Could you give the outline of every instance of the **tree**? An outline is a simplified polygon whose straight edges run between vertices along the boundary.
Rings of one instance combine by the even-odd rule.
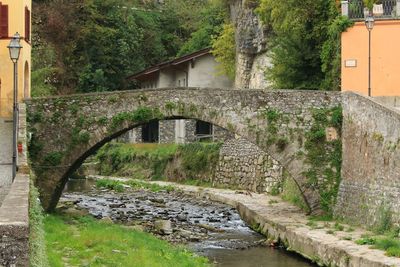
[[[268,77],[273,83],[274,87],[293,89],[313,89],[338,90],[340,81],[338,66],[340,66],[340,33],[334,30],[342,30],[343,28],[330,26],[336,23],[340,16],[338,7],[335,0],[305,0],[301,1],[289,0],[285,1],[261,0],[260,6],[257,10],[264,23],[269,26],[271,30],[270,40],[270,52],[272,60],[272,67],[266,71]]]

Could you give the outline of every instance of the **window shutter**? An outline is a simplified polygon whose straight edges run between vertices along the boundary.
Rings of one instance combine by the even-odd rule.
[[[30,29],[31,25],[30,18],[30,12],[28,8],[26,6],[25,8],[25,37],[27,41],[30,41]]]
[[[1,5],[0,7],[1,11],[0,24],[0,36],[3,38],[5,38],[9,36],[8,31],[8,5]]]

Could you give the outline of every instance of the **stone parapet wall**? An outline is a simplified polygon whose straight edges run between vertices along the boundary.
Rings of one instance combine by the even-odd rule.
[[[4,267],[15,266],[22,267],[30,265],[28,264],[29,258],[29,217],[28,213],[29,201],[29,175],[23,174],[18,174],[13,184],[0,209],[0,266],[6,266]]]
[[[240,138],[241,139],[232,139],[228,141],[221,147],[218,165],[216,169],[214,181],[216,184],[232,186],[247,190],[254,192],[271,192],[274,188],[278,188],[282,180],[282,175],[283,169],[278,162],[273,159],[266,153],[260,149],[255,145],[244,139]]]
[[[336,209],[336,215],[350,220],[356,223],[371,225],[377,224],[385,216],[390,215],[393,223],[400,223],[400,114],[396,109],[382,105],[373,99],[365,97],[352,93],[345,93],[343,101],[343,113],[344,117],[343,132],[343,148],[342,181],[340,186]]]

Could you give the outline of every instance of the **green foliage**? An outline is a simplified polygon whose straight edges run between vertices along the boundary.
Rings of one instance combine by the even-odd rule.
[[[302,194],[298,186],[294,180],[290,177],[286,176],[283,183],[282,193],[281,198],[297,206],[303,210],[309,213],[309,209],[307,203],[306,203]]]
[[[120,225],[103,223],[96,220],[90,217],[85,217],[73,218],[65,216],[55,215],[48,215],[45,220],[46,240],[49,261],[51,266],[63,266],[67,265],[80,266],[130,266],[134,267],[151,266],[175,266],[196,267],[209,266],[207,258],[197,256],[181,247],[176,247],[147,233],[132,230]],[[120,251],[120,253],[116,252],[111,251]]]
[[[125,122],[138,123],[143,123],[148,122],[153,119],[162,119],[163,117],[162,113],[157,109],[153,109],[146,107],[139,107],[138,109],[132,112],[123,112],[119,113],[112,117],[111,126],[110,124],[110,129],[113,130],[120,126]]]
[[[321,85],[321,88],[327,90],[337,90],[340,88],[341,78],[341,43],[340,41],[342,32],[346,31],[346,30],[355,23],[347,17],[338,15],[331,23],[328,28],[328,39],[324,42],[321,53],[322,69],[323,73],[325,74],[325,78]]]
[[[34,45],[33,50],[33,96],[63,93],[119,90],[138,86],[135,82],[128,82],[125,78],[129,75],[150,66],[172,58],[179,55],[210,46],[212,36],[218,34],[227,15],[227,9],[223,2],[218,0],[167,0],[162,4],[155,4],[155,1],[121,0],[86,0],[78,2],[58,0],[46,1],[36,0],[34,4],[33,22],[35,26],[33,30]]]
[[[207,3],[200,12],[201,17],[199,21],[199,25],[197,30],[192,33],[190,38],[187,42],[183,44],[178,54],[180,56],[194,52],[204,48],[210,47],[212,42],[212,38],[220,35],[221,31],[222,31],[224,22],[228,20],[228,14],[226,6],[222,1],[212,0]]]
[[[272,62],[272,66],[266,70],[266,76],[273,84],[274,88],[297,89],[313,89],[338,90],[340,82],[340,33],[350,25],[349,21],[340,17],[340,11],[335,1],[331,0],[279,1],[269,0],[261,0],[257,11],[264,23],[272,33],[270,35],[270,55]]]
[[[31,178],[30,186],[29,205],[29,230],[30,228],[29,237],[29,259],[31,267],[48,267],[49,265],[46,253],[45,236],[43,220],[44,220],[43,209],[40,203],[38,190],[34,187],[33,183],[33,179]]]
[[[363,0],[364,6],[368,8],[368,10],[372,12],[373,9],[373,5],[377,3],[378,2],[380,1],[378,0]]]
[[[170,185],[166,186],[162,186],[154,183],[148,183],[141,181],[135,180],[131,180],[126,183],[133,188],[138,189],[144,189],[149,190],[153,192],[157,192],[164,191],[171,192],[175,190],[175,188],[174,187]]]
[[[45,156],[43,160],[44,165],[52,166],[56,166],[60,165],[64,156],[65,155],[61,152],[51,152]]]
[[[235,33],[235,29],[233,24],[225,24],[222,31],[220,35],[212,40],[212,54],[216,57],[216,61],[220,63],[220,74],[225,74],[229,77],[233,79],[235,76],[235,65],[236,56]]]
[[[196,143],[191,144],[177,145],[139,144],[135,145],[125,144],[108,144],[99,150],[96,157],[99,160],[101,168],[100,172],[104,175],[115,175],[130,176],[136,178],[140,178],[156,180],[164,180],[165,178],[178,179],[177,174],[181,175],[184,180],[198,179],[210,176],[218,161],[219,155],[220,144]],[[167,177],[166,170],[168,164],[173,162],[175,158],[180,164],[170,166],[176,168],[173,172],[173,177]]]
[[[153,178],[158,180],[163,179],[166,164],[173,159],[177,149],[176,145],[141,144],[134,145],[123,144],[107,144],[99,150],[96,156],[100,163],[101,168],[100,173],[104,175],[115,175],[130,176],[134,178]]]
[[[378,212],[377,216],[377,220],[373,228],[373,231],[378,234],[382,234],[386,233],[390,231],[393,225],[392,220],[392,212],[390,208],[386,205],[382,204],[379,209]]]
[[[342,118],[342,110],[340,106],[332,109],[317,109],[313,110],[313,123],[310,130],[306,134],[305,148],[306,150],[306,161],[311,167],[303,173],[307,178],[308,186],[309,186],[318,190],[320,196],[321,206],[326,215],[332,215],[333,209],[336,199],[341,178],[342,146],[340,138],[337,140],[327,141],[325,131],[327,127],[335,127],[340,135]]]
[[[218,161],[219,156],[220,144],[207,143],[189,143],[191,144],[180,145],[177,150],[177,154],[182,160],[182,166],[188,178],[196,178],[200,177],[211,170],[215,168]]]
[[[119,192],[123,192],[124,191],[124,187],[122,182],[114,180],[106,179],[101,179],[96,181],[96,187],[101,188],[105,188]]]

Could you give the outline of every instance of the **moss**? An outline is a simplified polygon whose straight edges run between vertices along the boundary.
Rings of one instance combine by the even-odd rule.
[[[170,112],[171,113],[175,108],[176,110],[176,104],[173,102],[166,102],[165,106],[166,110]]]
[[[163,115],[159,109],[157,108],[152,109],[147,107],[139,107],[138,109],[132,112],[123,112],[119,113],[112,117],[111,122],[110,129],[113,130],[120,126],[125,122],[145,123],[148,122],[153,119],[162,119]]]
[[[112,104],[117,102],[118,101],[118,97],[116,96],[110,96],[108,99],[108,103]]]
[[[82,144],[86,144],[89,143],[90,139],[90,133],[85,130],[81,130],[80,128],[76,127],[72,129],[71,137],[71,141],[69,149],[72,149],[78,145]]]
[[[62,160],[62,159],[64,155],[62,152],[51,152],[45,156],[43,160],[43,164],[46,166],[57,166],[61,164]]]
[[[108,122],[108,118],[105,116],[98,118],[97,122],[98,124],[104,126],[105,124],[106,126]]]
[[[320,196],[321,206],[323,210],[327,215],[332,214],[336,199],[341,178],[340,174],[341,170],[342,154],[342,146],[340,138],[338,140],[328,141],[326,139],[325,129],[328,127],[335,127],[340,134],[341,130],[341,126],[342,118],[341,114],[342,110],[341,107],[337,107],[330,109],[316,109],[312,110],[313,122],[309,131],[305,135],[306,138],[304,146],[306,151],[305,154],[305,162],[310,165],[310,168],[303,173],[307,178],[307,185],[318,190]]]
[[[78,113],[79,109],[79,105],[76,103],[71,104],[69,107],[69,111],[72,113],[70,114],[76,115]]]
[[[378,142],[383,143],[384,139],[383,135],[380,133],[374,132],[372,137],[373,139],[374,140]]]

